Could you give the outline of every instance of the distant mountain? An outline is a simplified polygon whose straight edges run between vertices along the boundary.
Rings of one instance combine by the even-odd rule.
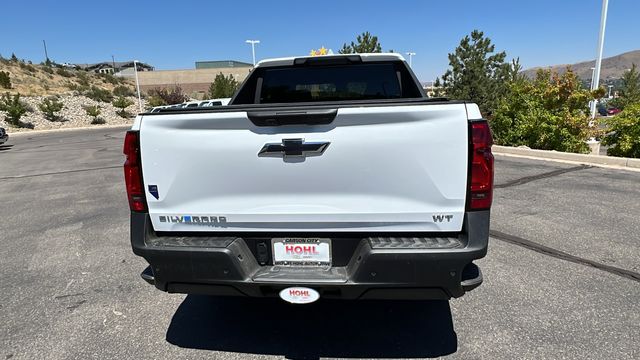
[[[601,72],[601,80],[608,80],[619,79],[626,70],[630,69],[633,63],[640,67],[640,50],[636,50],[613,56],[614,57],[603,58]],[[542,68],[546,69],[550,68],[560,73],[564,73],[568,65],[570,66],[582,80],[590,80],[592,77],[592,72],[591,68],[595,66],[595,60],[591,60],[574,64],[553,65],[548,67],[536,67],[525,70],[521,72],[530,78],[535,76],[537,70]]]

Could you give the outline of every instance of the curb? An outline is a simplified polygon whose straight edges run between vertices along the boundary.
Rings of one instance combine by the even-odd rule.
[[[581,154],[544,150],[532,149],[493,145],[492,150],[495,154],[515,156],[555,161],[579,163],[602,167],[619,168],[640,171],[640,159],[595,155]]]
[[[31,130],[16,132],[6,132],[11,137],[18,137],[30,135],[44,134],[49,133],[64,132],[85,130],[96,129],[115,129],[120,128],[124,129],[129,128],[133,125],[131,124],[126,124],[122,125],[96,125],[88,127],[63,128],[58,129],[40,130]]]

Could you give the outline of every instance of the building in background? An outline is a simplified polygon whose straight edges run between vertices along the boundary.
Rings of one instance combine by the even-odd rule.
[[[252,64],[238,61],[230,60],[216,60],[212,61],[198,61],[194,64],[196,69],[225,68],[249,68],[253,67]]]
[[[192,98],[198,99],[202,99],[208,90],[216,75],[221,73],[226,76],[231,75],[239,82],[243,82],[253,67],[251,64],[232,60],[215,60],[213,61],[199,61],[195,63],[195,69],[173,70],[161,70],[138,72],[141,91],[145,92],[151,89],[170,89],[177,86],[181,87],[184,93]]]

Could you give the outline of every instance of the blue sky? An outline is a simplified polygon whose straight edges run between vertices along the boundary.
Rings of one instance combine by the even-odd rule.
[[[46,39],[50,58],[58,62],[87,63],[110,60],[113,54],[117,61],[135,59],[153,64],[158,69],[193,68],[196,60],[232,59],[251,62],[251,50],[245,39],[259,39],[257,58],[304,55],[312,49],[323,46],[337,50],[364,30],[378,36],[385,50],[392,49],[397,52],[416,51],[413,61],[414,70],[422,81],[428,81],[445,72],[448,63],[447,54],[455,48],[463,36],[475,29],[480,29],[494,41],[497,50],[505,50],[509,58],[518,56],[525,67],[576,62],[595,58],[602,0],[546,0],[524,1],[495,0],[475,1],[346,1],[250,1],[130,1],[110,0],[105,2],[61,1],[7,1],[2,5],[3,15],[0,24],[0,53],[7,58],[14,51],[18,57],[38,62],[44,60],[42,40]],[[640,28],[637,24],[640,5],[639,0],[611,0],[604,53],[609,56],[640,48]]]

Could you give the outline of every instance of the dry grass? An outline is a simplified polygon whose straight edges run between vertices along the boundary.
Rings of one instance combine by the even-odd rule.
[[[32,65],[19,62],[14,62],[3,59],[0,63],[0,71],[9,72],[12,85],[12,89],[6,89],[0,88],[0,92],[19,93],[23,96],[44,96],[65,94],[74,91],[81,91],[91,86],[112,91],[114,87],[121,84],[132,85],[131,80],[116,78],[120,83],[114,84],[108,81],[107,77],[95,73],[78,70],[65,69],[62,71],[57,68],[34,64]],[[64,76],[59,73],[70,76]]]

